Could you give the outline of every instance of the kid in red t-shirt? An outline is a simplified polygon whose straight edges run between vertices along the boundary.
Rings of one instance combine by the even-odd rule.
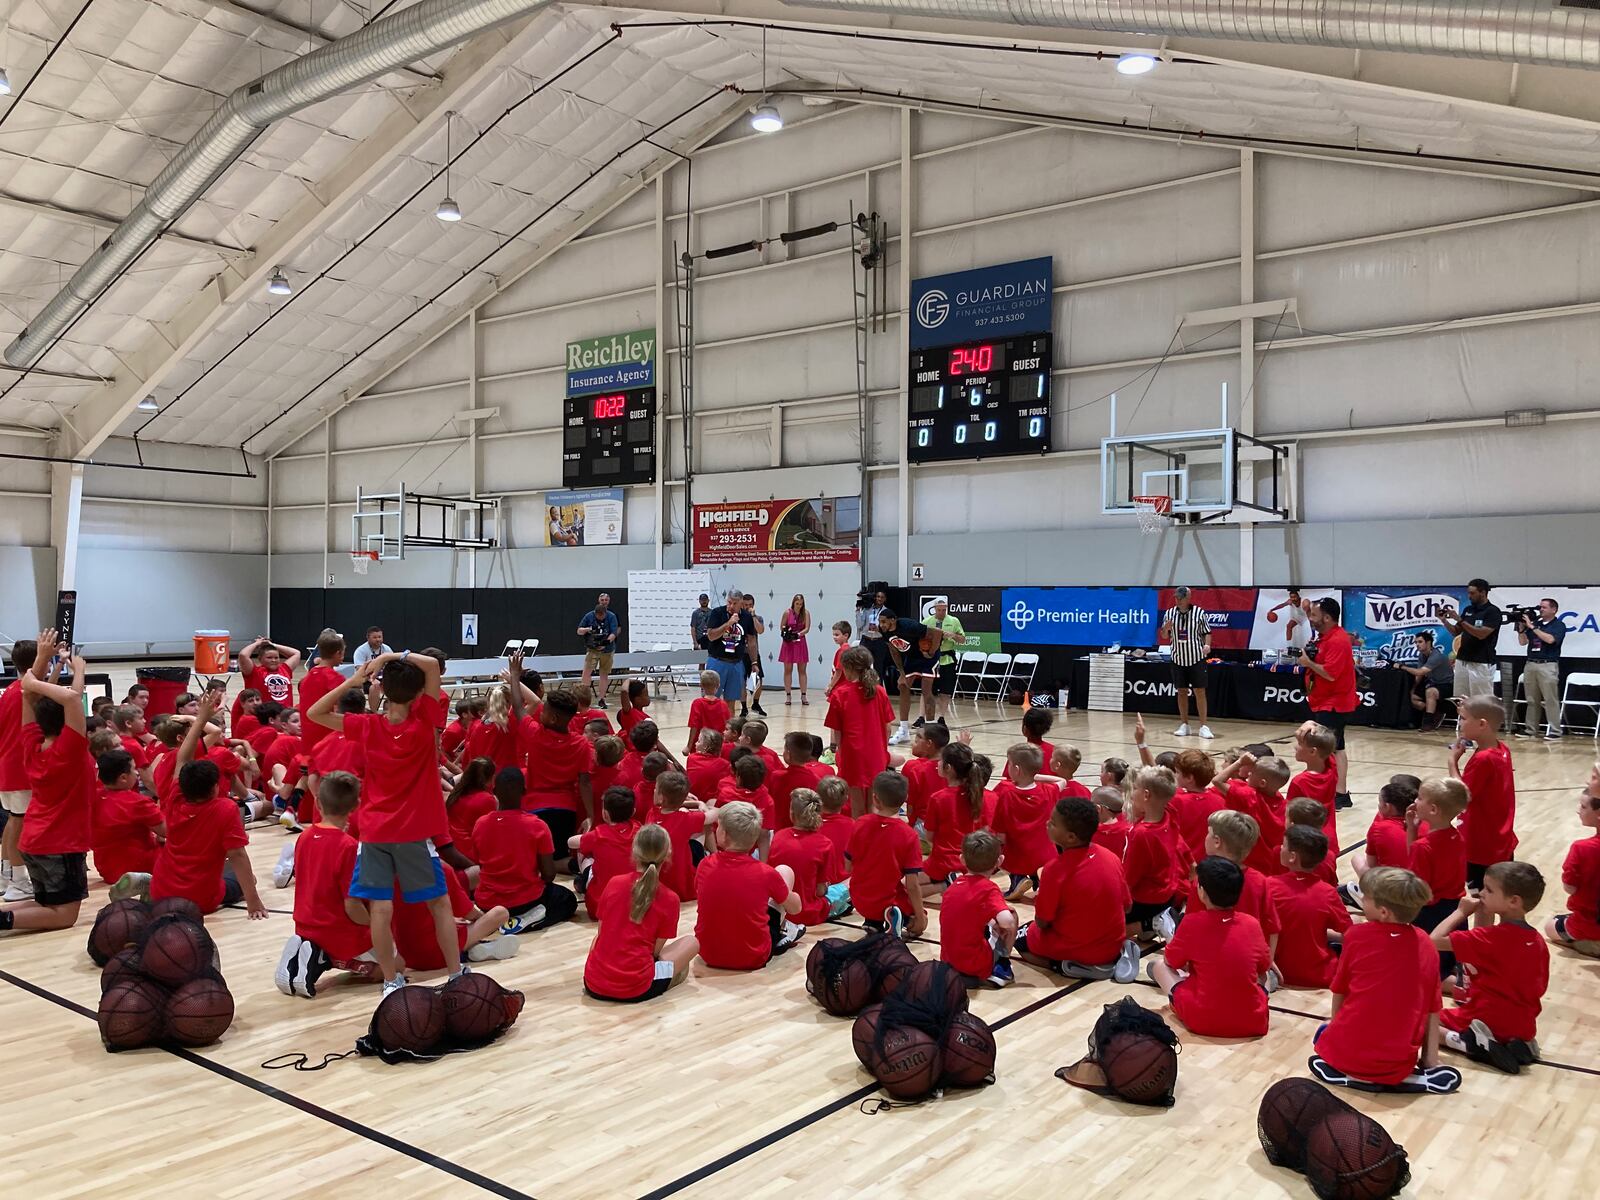
[[[1036,745],[1024,742],[1011,746],[1007,753],[1007,772],[995,790],[995,803],[991,828],[1004,845],[1003,864],[1010,877],[1008,899],[1018,899],[1037,885],[1038,872],[1055,856],[1055,848],[1045,827],[1061,793],[1056,784],[1035,780],[1042,765],[1042,757]]]
[[[1427,933],[1412,924],[1429,895],[1427,884],[1405,869],[1384,867],[1371,869],[1362,880],[1362,910],[1368,921],[1347,931],[1331,988],[1333,1016],[1314,1036],[1315,1053],[1310,1064],[1312,1074],[1324,1083],[1339,1085],[1362,1084],[1440,1093],[1458,1089],[1461,1073],[1439,1066],[1441,996],[1438,953]]]
[[[479,858],[472,835],[478,820],[496,810],[497,806],[493,791],[496,769],[491,759],[479,758],[467,762],[446,800],[447,815],[451,839],[457,848],[468,860],[477,863]]]
[[[841,660],[844,682],[830,693],[825,726],[831,733],[831,746],[835,753],[836,770],[850,788],[852,815],[859,816],[866,811],[868,789],[874,786],[876,776],[889,767],[888,731],[895,718],[895,711],[882,687],[878,685],[870,653],[859,646],[845,650]]]
[[[631,851],[632,870],[613,877],[607,884],[598,904],[599,927],[585,962],[584,991],[595,999],[635,1002],[652,999],[685,980],[700,946],[694,936],[677,937],[681,907],[678,895],[662,882],[672,851],[670,840],[661,826],[643,826],[635,835]]]
[[[815,790],[820,780],[832,774],[832,769],[814,760],[812,735],[802,731],[793,731],[785,736],[781,769],[771,772],[765,784],[773,800],[778,828],[788,827],[791,818],[790,795],[797,788]]]
[[[1054,745],[1052,756],[1045,764],[1045,770],[1049,773],[1039,776],[1042,780],[1056,784],[1062,797],[1090,798],[1092,793],[1090,788],[1075,777],[1082,766],[1082,751],[1074,745],[1062,743]]]
[[[293,672],[301,662],[302,654],[292,647],[274,644],[263,636],[238,652],[238,669],[246,688],[258,691],[266,699],[286,707],[294,707]]]
[[[908,784],[907,818],[913,826],[923,824],[933,795],[947,784],[941,773],[940,755],[950,739],[947,727],[935,723],[926,725],[913,731],[910,746],[910,757],[899,767]]]
[[[838,776],[829,776],[820,780],[816,788],[821,799],[823,818],[822,830],[838,847],[842,856],[847,851],[850,837],[854,827],[854,818],[848,813],[849,797],[848,786]]]
[[[701,695],[691,703],[688,720],[688,734],[684,752],[687,757],[698,751],[706,753],[700,746],[702,735],[708,731],[721,735],[732,717],[730,705],[720,698],[721,681],[716,672],[707,670],[700,674]]]
[[[1269,876],[1282,872],[1280,853],[1284,835],[1286,802],[1280,792],[1292,774],[1282,758],[1270,757],[1259,759],[1246,752],[1222,768],[1213,779],[1213,788],[1222,794],[1226,808],[1250,816],[1256,823],[1260,835],[1243,864]]]
[[[1459,823],[1468,863],[1468,882],[1475,890],[1481,883],[1486,867],[1512,859],[1519,841],[1514,830],[1516,803],[1513,769],[1509,747],[1498,738],[1504,711],[1494,696],[1474,696],[1460,701],[1461,738],[1451,749],[1450,774],[1464,783],[1471,799]],[[1462,766],[1466,742],[1476,743],[1469,760]],[[1477,923],[1485,923],[1481,914]]]
[[[1139,949],[1126,935],[1125,922],[1130,899],[1120,860],[1095,842],[1099,819],[1092,802],[1068,796],[1055,803],[1047,825],[1050,838],[1060,852],[1041,870],[1039,889],[1034,905],[1035,918],[1019,934],[1017,948],[1026,961],[1069,976],[1131,983],[1137,976]]]
[[[1231,906],[1236,912],[1254,917],[1260,926],[1271,951],[1275,952],[1281,927],[1280,918],[1267,886],[1267,876],[1246,865],[1246,860],[1260,837],[1253,819],[1246,814],[1225,809],[1211,815],[1203,848],[1205,857],[1222,857],[1242,867],[1243,881],[1239,897]],[[1197,882],[1190,882],[1186,899],[1186,911],[1199,911],[1201,906]],[[1270,979],[1269,989],[1275,990],[1278,980]]]
[[[902,775],[884,770],[871,784],[872,812],[856,820],[846,850],[851,869],[850,890],[852,904],[870,928],[889,931],[893,936],[916,935],[926,928],[927,918],[922,895],[926,879],[920,842],[914,830],[898,815],[905,801],[906,785]],[[907,906],[911,912],[909,919],[904,916]]]
[[[583,891],[586,909],[591,917],[596,917],[598,902],[608,881],[614,876],[626,873],[630,868],[633,839],[641,824],[635,819],[636,797],[630,789],[613,785],[600,799],[605,823],[571,838],[570,848],[577,852],[579,867],[578,881]]]
[[[617,725],[619,731],[625,736],[637,725],[648,719],[647,707],[651,699],[648,681],[636,678],[627,681],[620,692]]]
[[[1235,909],[1244,880],[1243,869],[1228,859],[1212,855],[1196,866],[1196,881],[1203,910],[1188,912],[1165,950],[1164,958],[1151,961],[1150,976],[1170,998],[1175,1015],[1192,1031],[1203,1036],[1227,1038],[1263,1037],[1268,1029],[1268,1000],[1261,981],[1273,958],[1256,919]]]
[[[747,747],[739,747],[732,762],[733,777],[722,784],[715,799],[715,808],[734,802],[747,802],[757,809],[761,817],[763,829],[757,848],[757,856],[765,859],[776,821],[773,799],[764,784],[767,775],[765,764],[758,755]]]
[[[164,818],[155,802],[137,790],[137,780],[131,756],[124,750],[101,755],[97,762],[99,782],[94,806],[92,828],[92,851],[96,870],[104,881],[114,886],[127,873],[148,874],[152,871],[160,839],[165,835]]]
[[[667,832],[671,846],[671,856],[661,867],[661,883],[683,901],[695,899],[695,870],[706,851],[705,842],[712,834],[715,818],[710,806],[697,799],[691,799],[687,777],[679,771],[667,771],[656,780],[655,789],[656,809],[651,820]]]
[[[1135,774],[1131,794],[1134,821],[1130,829],[1123,864],[1131,899],[1127,917],[1127,935],[1134,938],[1150,930],[1154,917],[1177,902],[1192,865],[1188,849],[1166,810],[1177,789],[1174,774],[1165,767],[1142,767]]]
[[[1215,775],[1215,765],[1210,755],[1201,750],[1185,750],[1178,755],[1173,767],[1178,789],[1167,811],[1167,815],[1176,825],[1192,857],[1197,860],[1205,856],[1204,846],[1211,814],[1227,807],[1224,796],[1211,786]]]
[[[732,770],[727,758],[722,755],[723,737],[719,731],[706,730],[699,735],[698,750],[687,756],[685,767],[691,794],[702,801],[710,801],[714,799],[724,781],[731,778]]]
[[[764,966],[771,957],[794,946],[806,930],[786,918],[799,912],[804,901],[793,889],[793,871],[762,862],[751,854],[762,832],[759,812],[750,804],[734,801],[717,811],[717,851],[707,856],[697,868],[696,886],[698,898],[696,931],[700,956],[711,967],[730,970],[753,970]]]
[[[1039,750],[1041,764],[1039,771],[1048,769],[1053,760],[1055,748],[1046,738],[1054,724],[1054,715],[1051,710],[1044,708],[1030,708],[1022,714],[1021,725],[1021,732],[1026,743],[1033,745]],[[1002,779],[1009,779],[1011,768],[1009,758],[1002,772]]]
[[[1453,911],[1466,890],[1468,868],[1465,845],[1454,823],[1469,803],[1466,787],[1457,779],[1432,778],[1424,781],[1416,799],[1408,809],[1406,823],[1410,852],[1409,869],[1430,889],[1432,900],[1422,907],[1415,923],[1428,933]],[[1441,955],[1441,965],[1447,972],[1453,969],[1453,960]]]
[[[998,887],[990,877],[998,866],[1002,845],[994,835],[979,829],[967,835],[961,848],[965,872],[951,882],[942,897],[940,909],[940,958],[962,973],[969,986],[984,982],[1002,988],[1015,980],[1009,959],[1018,934],[1018,914],[1007,905]]]
[[[1457,1003],[1439,1015],[1444,1044],[1509,1074],[1519,1074],[1521,1066],[1536,1062],[1537,1022],[1549,981],[1549,952],[1546,943],[1528,923],[1527,916],[1543,897],[1545,883],[1537,868],[1526,862],[1504,861],[1487,867],[1479,896],[1463,898],[1457,910],[1432,931],[1434,947],[1452,952],[1457,963],[1466,968],[1465,985],[1447,986]],[[1463,926],[1480,910],[1493,921],[1469,930]]]
[[[1099,821],[1094,838],[1095,844],[1105,847],[1117,856],[1120,861],[1125,855],[1130,827],[1124,812],[1126,799],[1121,788],[1114,786],[1102,786],[1091,792],[1090,802],[1095,805]]]
[[[1377,866],[1391,866],[1409,869],[1410,849],[1406,833],[1405,814],[1417,795],[1417,784],[1408,786],[1398,775],[1381,787],[1378,796],[1377,812],[1367,832],[1364,845],[1351,853],[1351,867],[1358,880],[1369,868]]]
[[[1339,855],[1339,841],[1336,820],[1338,785],[1338,765],[1336,759],[1336,736],[1325,727],[1309,722],[1297,731],[1295,759],[1307,768],[1290,781],[1286,796],[1288,802],[1302,796],[1314,799],[1323,807],[1325,815],[1323,831],[1329,842],[1330,856],[1336,860]]]
[[[830,680],[824,692],[824,699],[828,698],[844,677],[842,669],[842,656],[849,647],[849,642],[853,632],[852,626],[846,621],[834,622],[830,632],[836,649],[833,659]]]
[[[524,778],[516,768],[506,768],[495,777],[496,810],[480,817],[474,826],[472,840],[478,852],[480,869],[475,897],[481,907],[499,906],[509,913],[504,932],[515,934],[540,930],[573,917],[578,903],[573,892],[555,883],[554,845],[549,828],[535,813],[525,811]]]
[[[1313,872],[1327,855],[1327,840],[1320,830],[1309,825],[1289,826],[1280,852],[1286,872],[1267,879],[1268,892],[1274,904],[1281,926],[1274,957],[1275,966],[1285,986],[1324,989],[1332,982],[1338,960],[1332,946],[1341,942],[1353,922],[1337,891]]]
[[[790,801],[791,825],[773,834],[768,860],[773,866],[788,867],[793,875],[795,893],[802,899],[802,906],[796,915],[798,923],[807,926],[827,921],[834,915],[829,895],[830,885],[844,874],[843,854],[831,839],[821,831],[822,823],[821,798],[815,791],[808,788],[798,788],[792,793]],[[847,902],[840,900],[841,911]]]
[[[305,750],[309,752],[332,731],[326,727],[306,720],[306,715],[321,696],[339,686],[343,678],[338,668],[345,659],[345,645],[343,636],[329,631],[319,638],[316,649],[317,665],[310,669],[300,683],[299,715],[300,735]]]
[[[293,902],[294,930],[287,940],[275,973],[275,983],[283,994],[314,998],[323,973],[330,968],[351,972],[359,981],[377,982],[381,977],[372,946],[369,911],[366,904],[347,895],[356,864],[357,843],[345,828],[359,801],[359,781],[346,772],[330,772],[322,778],[321,820],[306,827],[296,839],[296,883]]]
[[[1579,798],[1577,811],[1580,822],[1591,834],[1571,844],[1563,865],[1562,882],[1568,897],[1567,912],[1551,917],[1544,927],[1546,938],[1590,957],[1600,957],[1600,765],[1591,771],[1585,793]]]
[[[527,787],[526,808],[539,814],[549,827],[557,846],[563,852],[583,824],[591,823],[598,817],[591,777],[595,762],[593,745],[580,733],[570,733],[570,723],[578,708],[577,698],[564,687],[549,692],[534,717],[524,717],[524,699],[521,686],[522,655],[513,655],[509,669],[513,706],[521,736],[521,747],[525,758]],[[653,723],[645,722],[631,731],[635,737]]]
[[[448,900],[452,917],[451,928],[458,956],[471,962],[513,957],[520,949],[517,937],[499,935],[508,915],[503,907],[492,907],[485,911],[473,903],[457,870],[447,867],[445,871]],[[439,970],[443,965],[438,944],[438,934],[427,905],[404,902],[397,883],[391,927],[392,937],[404,961],[416,970]]]
[[[963,864],[962,849],[965,837],[975,830],[990,826],[994,816],[993,799],[985,793],[970,747],[962,743],[946,744],[940,754],[939,764],[940,778],[947,785],[931,796],[924,811],[924,828],[930,847],[924,867],[927,882],[922,889],[925,896],[943,891],[949,877],[961,870]]]

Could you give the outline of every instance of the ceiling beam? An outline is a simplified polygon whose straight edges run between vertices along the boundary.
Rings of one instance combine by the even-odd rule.
[[[12,210],[64,223],[106,232],[116,229],[120,223],[118,219],[0,193],[0,209]],[[160,235],[160,240],[169,244],[228,259],[248,259],[252,252],[247,248],[231,247],[203,239],[193,238],[171,232],[165,232]]]
[[[277,14],[262,13],[231,0],[197,0],[205,7],[266,29],[270,29],[309,42],[308,51],[316,49],[334,40],[307,25],[297,23]],[[392,74],[406,77],[415,86],[431,86],[439,82],[439,76],[409,68],[400,68]]]
[[[487,33],[456,51],[437,86],[413,94],[330,175],[263,235],[249,260],[229,264],[168,321],[154,326],[137,350],[119,357],[128,370],[109,387],[78,405],[65,453],[73,458],[90,454],[119,428],[141,400],[152,394],[245,299],[260,297],[276,265],[291,259],[322,232],[340,213],[363,197],[397,158],[414,151],[434,130],[446,111],[457,107],[527,51],[531,21]]]

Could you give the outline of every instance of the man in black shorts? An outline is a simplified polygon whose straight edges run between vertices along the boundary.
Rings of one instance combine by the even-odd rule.
[[[1209,624],[1205,612],[1193,604],[1188,587],[1178,587],[1174,594],[1176,605],[1164,615],[1160,636],[1170,641],[1172,653],[1172,668],[1181,724],[1175,732],[1176,736],[1189,736],[1189,697],[1193,694],[1197,707],[1199,722],[1198,737],[1209,740],[1214,736],[1207,723],[1206,658],[1210,655],[1211,644]]]
[[[879,613],[878,626],[888,644],[889,651],[899,675],[899,728],[889,741],[892,746],[910,741],[909,713],[912,682],[921,684],[922,715],[925,722],[935,719],[934,687],[926,685],[936,682],[943,632],[925,625],[896,615],[887,609]]]

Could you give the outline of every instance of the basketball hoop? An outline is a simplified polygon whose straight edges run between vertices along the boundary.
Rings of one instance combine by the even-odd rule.
[[[355,574],[363,576],[367,575],[370,565],[380,559],[377,551],[353,551],[350,555],[352,569]]]
[[[1143,534],[1157,533],[1172,524],[1172,498],[1167,495],[1151,495],[1147,496],[1132,496],[1131,500]]]

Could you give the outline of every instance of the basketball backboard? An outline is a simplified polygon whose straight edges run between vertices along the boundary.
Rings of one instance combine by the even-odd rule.
[[[1180,521],[1195,523],[1223,519],[1241,509],[1254,521],[1293,520],[1293,447],[1257,439],[1232,428],[1219,428],[1107,437],[1101,442],[1102,512],[1134,514],[1136,496],[1171,496],[1171,514]]]

